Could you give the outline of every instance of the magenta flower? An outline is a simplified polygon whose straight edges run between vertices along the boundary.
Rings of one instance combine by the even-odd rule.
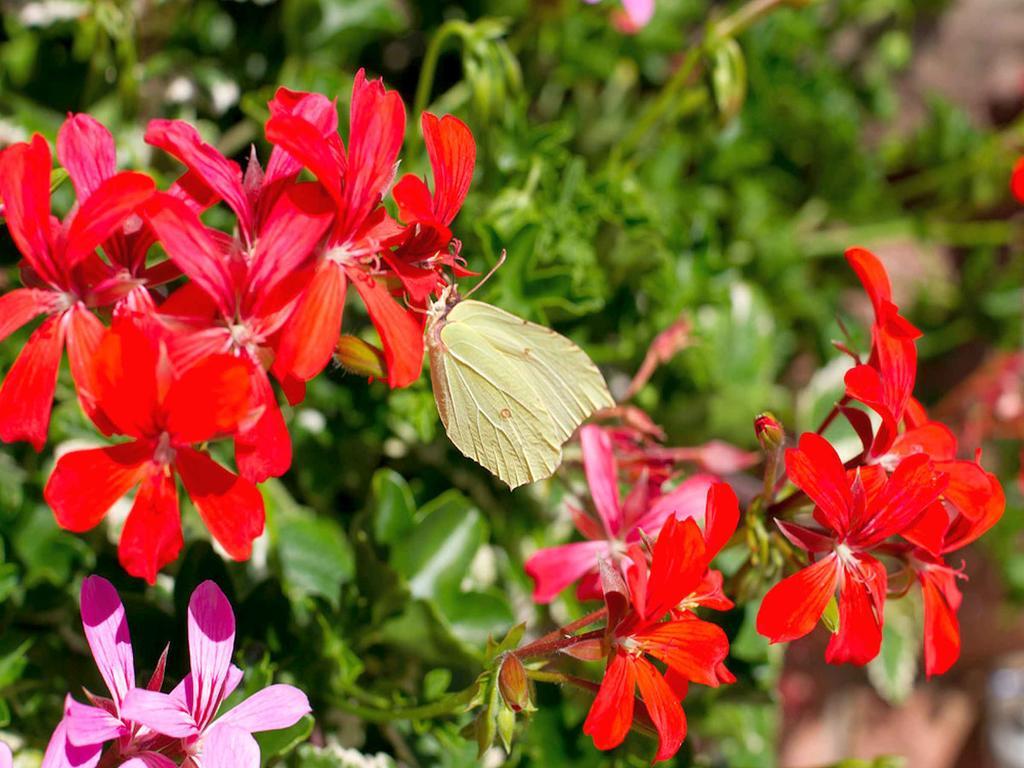
[[[64,718],[52,736],[43,760],[42,768],[91,768],[99,763],[104,743],[115,740],[118,754],[146,756],[151,746],[160,739],[159,735],[124,718],[122,708],[126,696],[135,686],[134,657],[124,608],[116,590],[110,582],[98,576],[85,578],[81,593],[81,613],[85,635],[98,669],[110,694],[110,699],[88,694],[91,705],[78,703],[70,695],[66,698]],[[165,651],[150,682],[150,687],[157,688],[162,685]],[[147,765],[153,768],[174,764],[167,760],[160,762],[153,758]]]
[[[188,630],[191,673],[169,694],[139,689],[132,690],[126,698],[123,709],[126,716],[158,733],[178,740],[176,752],[184,756],[183,768],[260,768],[260,751],[251,733],[288,728],[311,711],[306,695],[291,685],[273,685],[255,694],[218,718],[218,710],[242,680],[242,671],[231,663],[235,636],[235,620],[230,604],[221,590],[210,580],[198,586],[191,598],[188,611]]]
[[[575,527],[586,540],[540,550],[527,559],[525,570],[535,583],[533,598],[536,603],[548,603],[570,584],[580,581],[577,593],[580,599],[600,599],[602,595],[598,574],[598,562],[604,558],[618,563],[626,553],[629,545],[640,542],[641,532],[655,538],[668,518],[673,515],[680,520],[691,518],[703,522],[708,491],[715,479],[708,475],[694,475],[667,493],[661,493],[660,486],[643,479],[637,482],[624,501],[620,497],[618,468],[609,434],[599,426],[584,426],[580,434],[585,472],[590,492],[599,520],[580,509],[570,506]]]
[[[7,744],[0,740],[0,768],[12,768],[13,764],[13,756],[11,750]]]
[[[651,20],[654,14],[655,8],[654,0],[622,0],[624,15],[620,22],[625,32],[635,32],[646,26]],[[585,0],[592,5],[601,0]]]

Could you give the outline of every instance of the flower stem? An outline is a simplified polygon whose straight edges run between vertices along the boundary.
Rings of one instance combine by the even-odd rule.
[[[604,635],[604,629],[599,629],[580,635],[571,634],[542,641],[537,641],[515,651],[515,655],[520,658],[534,658],[548,656],[587,640],[598,639]]]
[[[534,649],[565,639],[578,630],[590,625],[601,619],[607,613],[607,608],[603,607],[565,626],[559,628],[516,650],[515,654],[521,658],[534,655]]]
[[[474,684],[465,689],[451,694],[431,703],[411,707],[379,708],[357,704],[342,700],[335,702],[339,708],[370,722],[387,722],[399,720],[424,720],[456,713],[464,709],[477,693],[478,684]]]
[[[437,66],[444,45],[450,37],[460,34],[466,23],[456,20],[449,20],[440,26],[431,39],[425,52],[415,95],[413,116],[417,119],[428,106],[431,93],[434,83]]]

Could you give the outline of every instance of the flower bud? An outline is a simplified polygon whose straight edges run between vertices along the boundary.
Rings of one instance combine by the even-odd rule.
[[[782,447],[785,441],[785,432],[779,421],[768,411],[757,416],[754,421],[754,427],[757,438],[762,448],[765,453],[774,453]]]
[[[349,372],[371,378],[384,379],[387,374],[383,354],[379,349],[357,337],[349,335],[341,335],[339,339],[335,354],[336,361]]]
[[[503,658],[498,676],[498,684],[501,695],[504,701],[512,711],[519,712],[529,707],[530,703],[530,696],[526,671],[520,659],[514,654],[508,653]]]

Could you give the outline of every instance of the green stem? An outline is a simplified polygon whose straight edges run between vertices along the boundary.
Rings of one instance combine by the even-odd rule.
[[[465,23],[458,20],[450,20],[441,25],[435,33],[426,49],[421,68],[414,101],[414,113],[415,119],[425,111],[428,106],[438,63],[443,47],[449,37],[458,36],[464,29]]]
[[[735,36],[743,32],[759,19],[780,8],[787,7],[802,7],[810,4],[814,0],[752,0],[721,21],[713,25],[708,37],[712,39],[723,39]]]
[[[344,711],[368,721],[380,723],[401,720],[424,720],[455,713],[464,709],[476,695],[479,686],[475,683],[466,689],[449,695],[437,701],[417,706],[400,708],[380,708],[356,704],[343,700],[336,701],[337,706]]]

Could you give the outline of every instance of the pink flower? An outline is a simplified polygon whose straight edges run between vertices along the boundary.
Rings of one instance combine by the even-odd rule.
[[[570,507],[576,528],[587,540],[539,550],[526,561],[525,570],[535,582],[533,598],[537,603],[548,603],[570,584],[582,580],[577,591],[581,599],[600,598],[602,594],[598,577],[598,563],[604,557],[618,563],[629,546],[641,540],[641,533],[656,537],[668,518],[674,516],[679,520],[704,517],[707,494],[713,479],[706,475],[695,475],[663,495],[659,487],[641,478],[624,501],[620,498],[618,468],[608,431],[588,424],[580,432],[586,477],[599,521],[582,510]]]
[[[52,736],[44,757],[42,768],[65,768],[97,765],[105,742],[116,741],[119,755],[135,755],[150,760],[149,768],[172,765],[169,760],[163,763],[155,761],[149,748],[161,739],[159,735],[125,718],[122,713],[125,697],[135,686],[134,658],[124,607],[113,585],[102,577],[92,576],[85,579],[81,593],[81,612],[84,631],[99,672],[107,687],[110,699],[89,694],[91,705],[81,704],[68,695],[65,705],[65,716]],[[149,683],[149,688],[155,690],[162,684],[166,651]]]
[[[185,758],[181,768],[256,768],[260,766],[260,751],[251,733],[288,728],[311,711],[306,695],[290,685],[273,685],[255,694],[218,718],[218,710],[242,680],[242,671],[231,663],[235,636],[235,620],[230,604],[221,590],[210,580],[199,585],[191,597],[188,612],[188,631],[191,673],[169,694],[139,689],[133,690],[126,699],[123,710],[129,718],[178,741],[178,747]]]
[[[0,740],[0,768],[12,768],[13,764],[13,756],[11,750],[6,743]]]

